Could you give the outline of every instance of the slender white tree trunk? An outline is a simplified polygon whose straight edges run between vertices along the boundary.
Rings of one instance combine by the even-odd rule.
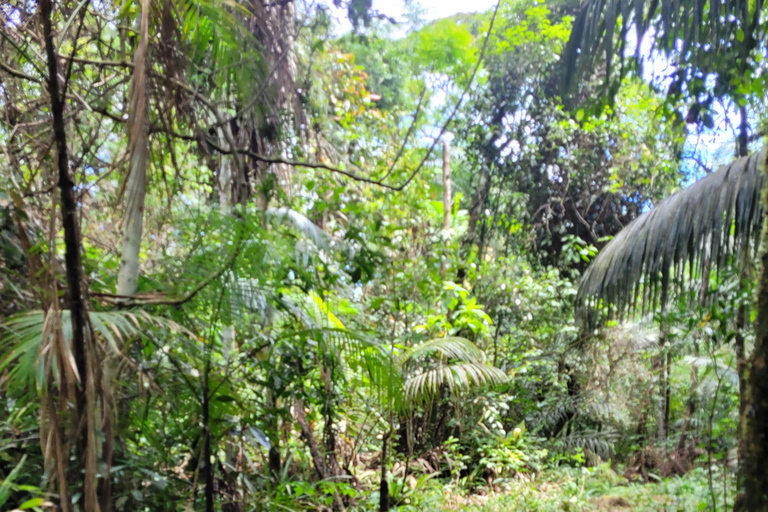
[[[232,202],[232,169],[230,159],[228,155],[222,155],[219,167],[219,173],[218,177],[219,185],[219,200],[220,210],[223,215],[229,214]],[[219,128],[219,140],[224,150],[230,150],[227,140],[223,132],[224,128]]]
[[[444,139],[443,142],[443,173],[442,177],[443,181],[443,193],[444,219],[443,226],[444,230],[449,230],[451,226],[452,200],[451,180],[450,157],[450,145],[448,141]]]
[[[219,198],[219,202],[220,210],[222,215],[229,215],[233,204],[232,197],[233,186],[232,185],[232,169],[231,160],[229,155],[222,155],[219,170],[219,185],[220,189]],[[229,355],[235,344],[236,332],[234,324],[231,324],[222,326],[222,347],[225,360],[229,360]],[[229,128],[226,126],[220,129],[220,142],[223,148],[229,150],[229,145],[226,141],[224,130]]]
[[[219,187],[219,205],[222,216],[229,215],[240,199],[235,192],[242,193],[238,183],[233,183],[233,159],[238,157],[235,153],[229,154],[221,154],[218,177]],[[235,325],[232,323],[223,325],[221,334],[222,350],[225,360],[229,361],[229,354],[235,348],[236,332]],[[234,150],[231,143],[236,144],[228,121],[217,129],[220,145],[226,152]],[[222,98],[225,104],[232,104],[231,94],[224,94]],[[243,165],[236,165],[237,171],[239,175]],[[217,120],[222,116],[216,116]]]
[[[128,122],[130,159],[129,172],[125,189],[126,198],[120,271],[118,275],[117,295],[132,295],[136,293],[139,273],[139,259],[143,229],[143,221],[149,153],[148,126],[148,104],[146,64],[149,34],[149,0],[141,0],[140,39],[134,58],[134,69],[130,91],[129,116]]]

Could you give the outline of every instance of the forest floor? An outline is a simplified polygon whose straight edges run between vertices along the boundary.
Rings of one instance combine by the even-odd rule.
[[[669,477],[648,483],[628,481],[606,465],[595,468],[564,468],[545,471],[529,481],[519,480],[488,496],[454,494],[445,489],[441,497],[434,496],[442,502],[439,506],[433,502],[433,509],[470,511],[475,512],[521,512],[525,511],[548,512],[552,511],[579,512],[593,511],[616,512],[691,512],[705,510],[731,510],[734,494],[734,483],[730,474],[724,481],[722,469],[714,468],[711,475],[705,468],[697,468],[683,476]]]

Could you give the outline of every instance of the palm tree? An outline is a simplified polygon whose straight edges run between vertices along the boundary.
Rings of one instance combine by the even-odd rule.
[[[460,337],[444,337],[429,340],[406,348],[396,357],[390,352],[390,375],[378,386],[386,390],[387,407],[390,411],[397,410],[408,414],[417,404],[436,399],[444,389],[457,395],[487,385],[497,384],[506,381],[506,374],[501,370],[488,364],[484,352],[468,339]],[[390,510],[389,493],[389,484],[386,472],[387,444],[394,430],[390,423],[390,431],[383,436],[379,511],[384,512]]]
[[[561,89],[565,98],[573,96],[581,77],[590,73],[603,55],[605,67],[605,80],[611,94],[615,94],[629,66],[625,66],[626,43],[635,44],[635,65],[642,68],[643,58],[640,54],[641,42],[644,37],[651,37],[656,50],[660,50],[676,64],[669,91],[671,97],[679,98],[686,89],[694,101],[686,120],[712,122],[702,111],[711,104],[713,97],[710,93],[705,100],[699,98],[706,90],[695,83],[714,73],[717,78],[716,95],[730,98],[738,108],[741,117],[738,138],[738,156],[747,156],[749,143],[747,109],[750,60],[754,51],[762,47],[766,40],[766,31],[761,19],[764,4],[761,0],[582,0],[563,57],[564,66],[561,81]],[[615,72],[613,60],[619,60],[619,72]]]
[[[745,491],[735,508],[753,511],[768,511],[768,479],[762,466],[768,455],[768,380],[765,375],[768,338],[768,236],[759,234],[766,199],[762,198],[765,151],[747,158],[748,144],[747,94],[731,85],[747,80],[752,52],[764,44],[766,32],[761,23],[763,0],[584,0],[574,22],[570,39],[564,53],[565,65],[561,85],[565,97],[572,95],[580,77],[593,68],[601,51],[605,57],[605,78],[611,92],[618,90],[625,71],[624,55],[631,28],[635,28],[636,64],[641,65],[640,42],[647,34],[677,64],[676,74],[669,92],[672,97],[680,97],[683,86],[714,72],[723,85],[718,93],[729,97],[738,105],[740,116],[737,153],[741,158],[726,168],[662,202],[659,207],[640,217],[618,235],[596,260],[583,279],[580,294],[581,304],[592,304],[594,299],[601,299],[623,311],[636,305],[640,293],[644,308],[667,302],[670,281],[674,274],[681,275],[689,259],[689,272],[693,271],[695,259],[702,273],[711,264],[722,265],[729,256],[740,255],[742,264],[746,261],[747,248],[761,242],[759,254],[762,264],[757,303],[756,342],[749,371],[742,371],[742,431],[739,450],[743,457],[742,474]],[[708,105],[699,103],[698,91],[693,90],[694,104],[688,117]],[[621,64],[617,79],[612,71],[612,60],[617,56]],[[743,340],[737,340],[737,352],[743,353]],[[613,46],[618,35],[619,51]],[[738,319],[747,317],[742,309]]]
[[[598,314],[602,312],[609,316],[622,316],[635,313],[638,304],[643,311],[665,306],[674,291],[675,283],[681,283],[687,273],[689,278],[707,275],[710,270],[733,264],[745,265],[749,258],[757,253],[762,264],[757,297],[757,312],[755,345],[744,376],[745,388],[741,391],[745,407],[739,451],[742,455],[743,493],[737,501],[736,509],[757,512],[768,511],[768,474],[765,470],[765,462],[768,458],[768,222],[762,222],[768,211],[765,202],[768,148],[757,153],[739,159],[661,202],[658,206],[640,216],[623,230],[600,252],[583,276],[577,300],[579,316],[586,325],[594,329],[599,323]]]
[[[48,310],[35,310],[13,316],[0,326],[0,372],[7,371],[7,387],[18,390],[35,390],[41,399],[41,445],[48,447],[44,452],[45,469],[53,475],[50,482],[57,481],[59,492],[59,508],[64,511],[73,510],[67,483],[79,483],[79,466],[71,462],[69,452],[72,440],[77,434],[77,425],[67,421],[70,404],[77,400],[77,388],[83,380],[77,365],[72,342],[77,334],[71,318],[77,313],[70,310],[60,310],[55,301]],[[132,364],[122,352],[122,342],[143,335],[148,327],[157,326],[173,331],[186,332],[183,328],[171,321],[139,311],[94,312],[87,311],[87,321],[95,338],[90,350],[96,351],[100,361],[113,358]],[[87,447],[86,455],[96,461],[96,451],[101,452],[101,461],[105,468],[111,468],[111,423],[112,413],[105,383],[101,383],[95,398],[103,414],[97,415],[92,411],[87,414],[88,436],[95,441]],[[111,497],[107,478],[98,479],[97,467],[88,465],[84,476],[85,486],[92,494],[88,510],[109,510]],[[93,378],[93,364],[89,363],[87,370]],[[96,448],[96,438],[101,438],[101,446]],[[99,506],[95,506],[97,489]],[[70,474],[73,469],[78,473]]]
[[[743,67],[750,53],[765,35],[760,29],[763,0],[581,0],[579,11],[575,18],[570,38],[564,53],[565,63],[563,85],[569,88],[577,84],[580,77],[591,70],[600,54],[604,55],[607,79],[611,80],[612,62],[616,56],[620,61],[622,74],[626,44],[631,39],[635,44],[636,58],[640,57],[640,42],[644,36],[651,35],[658,47],[668,55],[675,54],[680,68],[691,67],[701,69],[717,65],[718,59],[735,56]],[[619,49],[614,48],[615,35],[619,36]],[[678,69],[678,76],[684,75],[685,69]],[[735,63],[731,61],[723,64],[732,67]],[[629,34],[634,28],[634,35]]]
[[[449,391],[457,393],[485,385],[503,382],[507,378],[503,371],[487,363],[484,352],[469,340],[459,337],[434,338],[410,347],[400,356],[398,361],[403,377],[403,394],[405,399],[404,406],[409,407],[416,403],[431,399],[445,386]]]

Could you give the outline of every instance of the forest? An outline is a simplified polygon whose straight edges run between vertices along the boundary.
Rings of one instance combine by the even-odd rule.
[[[208,512],[353,511],[711,511],[768,512],[768,221],[768,95],[768,10],[761,0],[388,0],[6,0],[0,3],[0,510],[81,512],[164,511]]]

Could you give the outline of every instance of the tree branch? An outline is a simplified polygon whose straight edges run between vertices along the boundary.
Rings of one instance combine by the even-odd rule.
[[[145,305],[156,305],[179,306],[193,299],[197,294],[214,281],[222,276],[228,270],[232,267],[239,255],[244,237],[242,230],[240,232],[233,251],[227,259],[223,266],[201,282],[185,295],[179,298],[175,299],[168,298],[161,294],[139,295],[130,296],[99,292],[92,292],[93,296],[104,298],[109,300],[122,307],[129,307]]]
[[[19,78],[31,81],[37,83],[41,83],[42,80],[12,68],[0,60],[0,68],[10,75]]]

